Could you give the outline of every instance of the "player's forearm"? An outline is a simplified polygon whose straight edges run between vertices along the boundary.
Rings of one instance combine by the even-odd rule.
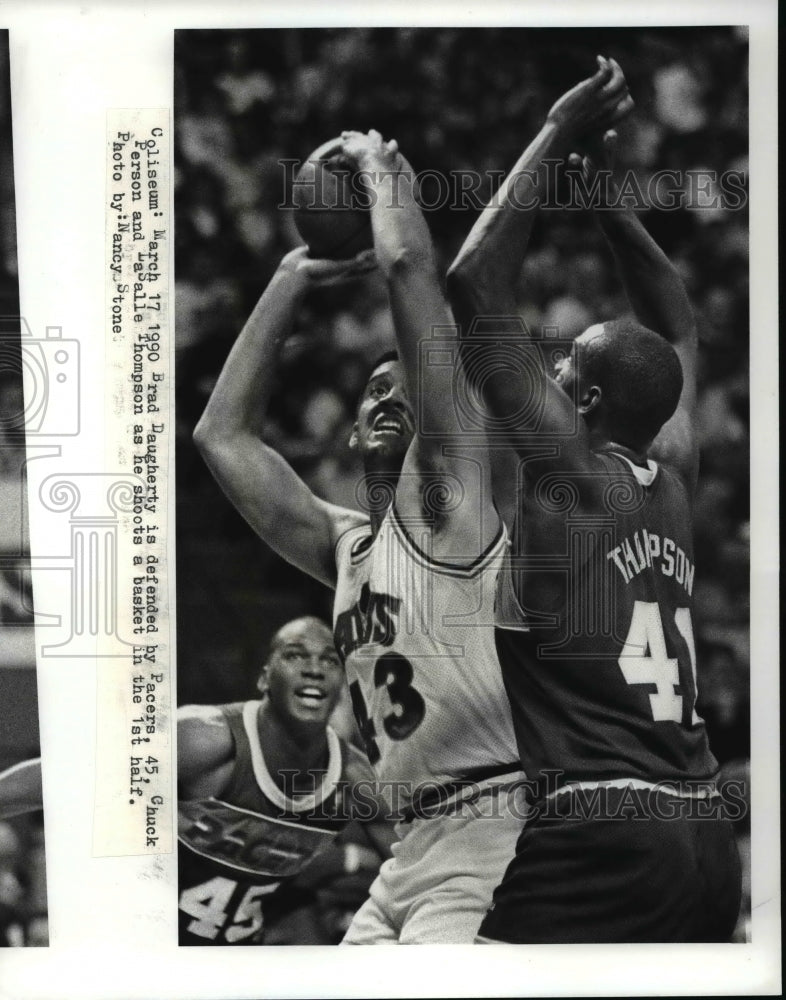
[[[436,270],[434,250],[427,224],[415,197],[415,177],[411,167],[406,162],[401,170],[391,171],[381,162],[377,167],[368,171],[369,185],[372,192],[371,219],[375,250],[379,265],[389,282],[405,280],[408,273],[425,267]]]
[[[435,391],[434,372],[420,369],[420,351],[422,339],[429,337],[434,326],[447,324],[449,317],[437,274],[434,250],[427,224],[415,197],[414,174],[405,161],[403,168],[395,173],[378,170],[371,211],[375,250],[379,264],[387,280],[397,344],[406,373],[409,392],[413,397]],[[437,415],[436,423],[439,427],[444,421]]]
[[[479,314],[502,314],[515,308],[515,292],[539,203],[545,172],[545,161],[563,154],[565,147],[565,138],[555,124],[548,121],[524,152],[483,211],[473,227],[448,272],[448,294],[456,316],[462,326],[467,326]]]
[[[281,346],[291,331],[296,311],[305,292],[307,281],[295,271],[282,266],[276,273],[255,307],[229,355],[194,435],[197,445],[203,450],[237,435],[260,433],[267,404],[274,383],[276,367]]]
[[[0,774],[0,818],[5,818],[43,808],[43,800],[40,757],[15,765]]]
[[[661,335],[672,344],[689,345],[695,344],[696,336],[695,320],[684,284],[677,270],[647,231],[633,209],[609,209],[596,212],[596,219],[614,255],[617,269],[632,309],[639,322]]]

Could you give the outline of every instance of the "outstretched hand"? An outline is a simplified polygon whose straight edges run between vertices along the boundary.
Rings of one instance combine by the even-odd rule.
[[[307,247],[301,246],[289,252],[281,261],[280,269],[289,271],[307,279],[313,284],[323,286],[335,284],[358,277],[376,268],[377,264],[376,257],[373,249],[364,250],[352,258],[339,260],[311,258]]]
[[[613,176],[616,160],[618,135],[615,129],[608,129],[601,136],[597,134],[589,137],[583,144],[584,152],[572,152],[567,159],[573,169],[581,169],[585,182],[590,183],[596,174],[601,171]]]
[[[634,106],[623,72],[615,60],[597,56],[598,69],[594,75],[578,84],[558,99],[549,112],[547,122],[556,126],[572,139],[578,138],[588,132],[606,129],[629,114]]]

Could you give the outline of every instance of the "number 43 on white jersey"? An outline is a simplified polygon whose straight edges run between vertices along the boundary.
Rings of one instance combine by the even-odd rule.
[[[654,721],[682,722],[683,696],[676,693],[675,688],[681,684],[678,659],[668,656],[660,609],[656,602],[636,601],[628,634],[618,662],[627,683],[633,685],[642,684],[655,685],[656,691],[649,694],[650,704]],[[688,649],[693,680],[692,705],[692,721],[697,724],[700,720],[695,710],[697,690],[697,675],[695,646],[690,609],[685,607],[675,610],[675,625],[685,642]]]

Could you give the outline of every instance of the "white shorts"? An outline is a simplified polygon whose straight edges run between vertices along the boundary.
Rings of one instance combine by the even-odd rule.
[[[457,814],[414,819],[397,825],[396,832],[400,839],[393,845],[393,857],[384,863],[370,890],[370,897],[355,915],[341,944],[472,944],[493,895],[515,853],[516,842],[523,828],[523,809],[517,796],[506,786],[498,786],[474,806],[482,815],[472,815],[473,806],[462,806]]]

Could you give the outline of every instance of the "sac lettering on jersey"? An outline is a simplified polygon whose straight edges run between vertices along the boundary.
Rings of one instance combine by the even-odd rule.
[[[284,794],[267,771],[256,726],[259,701],[222,706],[236,745],[235,764],[227,785],[220,796],[178,802],[179,936],[180,945],[264,944],[265,920],[285,906],[287,885],[309,861],[326,848],[351,819],[343,798],[350,767],[359,774],[370,774],[359,753],[340,741],[334,732],[328,728],[329,761],[327,773],[313,794],[297,800]]]

